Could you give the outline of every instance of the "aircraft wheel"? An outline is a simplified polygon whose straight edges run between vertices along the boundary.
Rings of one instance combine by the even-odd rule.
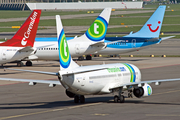
[[[78,58],[79,62],[80,61],[84,60],[84,58],[85,57],[81,56],[79,57]]]
[[[77,94],[74,98],[74,103],[79,103],[79,96]]]
[[[114,96],[114,102],[117,103],[119,102],[119,98],[116,94],[116,96]]]
[[[26,66],[32,66],[32,62],[31,61],[27,61],[26,64]]]
[[[17,62],[17,66],[20,67],[22,67],[24,65],[23,62]]]
[[[120,101],[120,103],[124,103],[125,99],[123,95],[121,95],[119,99]]]
[[[92,60],[92,56],[88,55],[86,56],[86,60]]]
[[[81,95],[80,98],[80,103],[85,103],[85,99],[84,95]]]

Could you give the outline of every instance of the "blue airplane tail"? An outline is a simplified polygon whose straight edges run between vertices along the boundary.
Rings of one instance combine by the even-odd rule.
[[[149,19],[144,25],[141,29],[141,30],[135,33],[132,33],[126,36],[123,37],[139,37],[158,38],[160,33],[161,28],[163,20],[166,7],[167,6],[162,5],[164,6],[159,6],[157,9]]]

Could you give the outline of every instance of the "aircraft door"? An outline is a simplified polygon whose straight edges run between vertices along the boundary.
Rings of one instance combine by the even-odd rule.
[[[76,54],[80,54],[80,48],[79,50],[80,45],[78,44],[76,44],[75,47],[75,52]]]
[[[136,39],[132,39],[132,48],[136,48]]]

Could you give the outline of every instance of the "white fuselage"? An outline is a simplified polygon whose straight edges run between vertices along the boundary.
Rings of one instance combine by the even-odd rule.
[[[16,60],[20,60],[24,58],[29,56],[30,54],[31,56],[32,51],[21,52],[17,51],[21,49],[24,47],[11,47],[1,46],[0,49],[0,64],[4,64],[8,62],[11,62]]]
[[[91,71],[87,72],[77,74],[65,75],[60,76],[63,78],[60,81],[61,83],[67,90],[72,92],[76,94],[83,95],[87,95],[94,94],[92,95],[101,94],[107,94],[113,92],[109,89],[116,87],[114,86],[123,85],[131,82],[140,82],[141,80],[141,74],[139,69],[135,66],[131,64],[121,63],[115,63],[117,64],[98,65],[88,66],[84,66],[73,69],[74,73],[77,69],[79,70],[86,71],[87,69]],[[99,70],[92,71],[90,70],[94,68],[98,68],[102,70]],[[63,74],[60,70],[60,75]],[[63,72],[66,73],[66,71]]]
[[[103,54],[107,55],[112,54],[119,54],[134,51],[140,48],[123,49],[111,48],[106,48],[101,50],[101,48],[95,47],[94,46],[92,47],[89,45],[92,43],[88,42],[77,42],[74,40],[68,40],[67,42],[68,44],[70,53],[72,57],[78,57],[83,55],[94,54],[98,53],[99,54]],[[57,41],[48,42],[44,41],[42,42],[35,42],[34,44],[34,48],[37,48],[37,50],[35,54],[29,57],[30,60],[59,60],[59,56],[58,45]]]
[[[37,60],[59,60],[59,56],[58,43],[57,41],[53,41],[51,42],[35,42],[34,44],[34,48],[38,49],[37,50],[35,54],[31,56],[29,56],[30,61],[31,60],[35,59],[35,60],[39,59]],[[90,45],[94,43],[95,42],[88,41],[90,42],[81,42],[81,40],[67,40],[70,53],[72,57],[78,57],[84,55],[90,54],[100,50],[103,47],[93,46]]]

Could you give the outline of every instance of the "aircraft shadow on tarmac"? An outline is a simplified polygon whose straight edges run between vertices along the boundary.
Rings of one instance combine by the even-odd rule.
[[[86,98],[86,103],[82,104],[80,103],[78,104],[74,103],[74,100],[61,101],[47,102],[32,102],[26,103],[28,102],[22,103],[23,102],[19,103],[0,103],[0,109],[31,109],[52,108],[63,107],[67,107],[88,104],[96,103],[101,102],[106,103],[113,98],[112,97],[112,96],[108,97],[98,97]]]
[[[114,103],[114,101],[112,101],[112,97],[93,97],[91,98],[86,98],[86,103],[82,104],[81,103],[77,104],[75,104],[73,100],[62,101],[46,102],[37,102],[21,103],[4,103],[6,104],[1,103],[0,105],[0,109],[35,109],[50,108],[67,107],[69,107],[81,105],[97,103],[101,102],[103,104],[107,104],[105,103],[111,104],[115,104],[119,105],[124,104],[128,105],[129,104],[139,104],[143,105],[144,103],[144,105],[148,104],[159,105],[180,105],[180,103],[169,103],[153,102],[145,102],[142,100],[126,100],[125,103]]]

